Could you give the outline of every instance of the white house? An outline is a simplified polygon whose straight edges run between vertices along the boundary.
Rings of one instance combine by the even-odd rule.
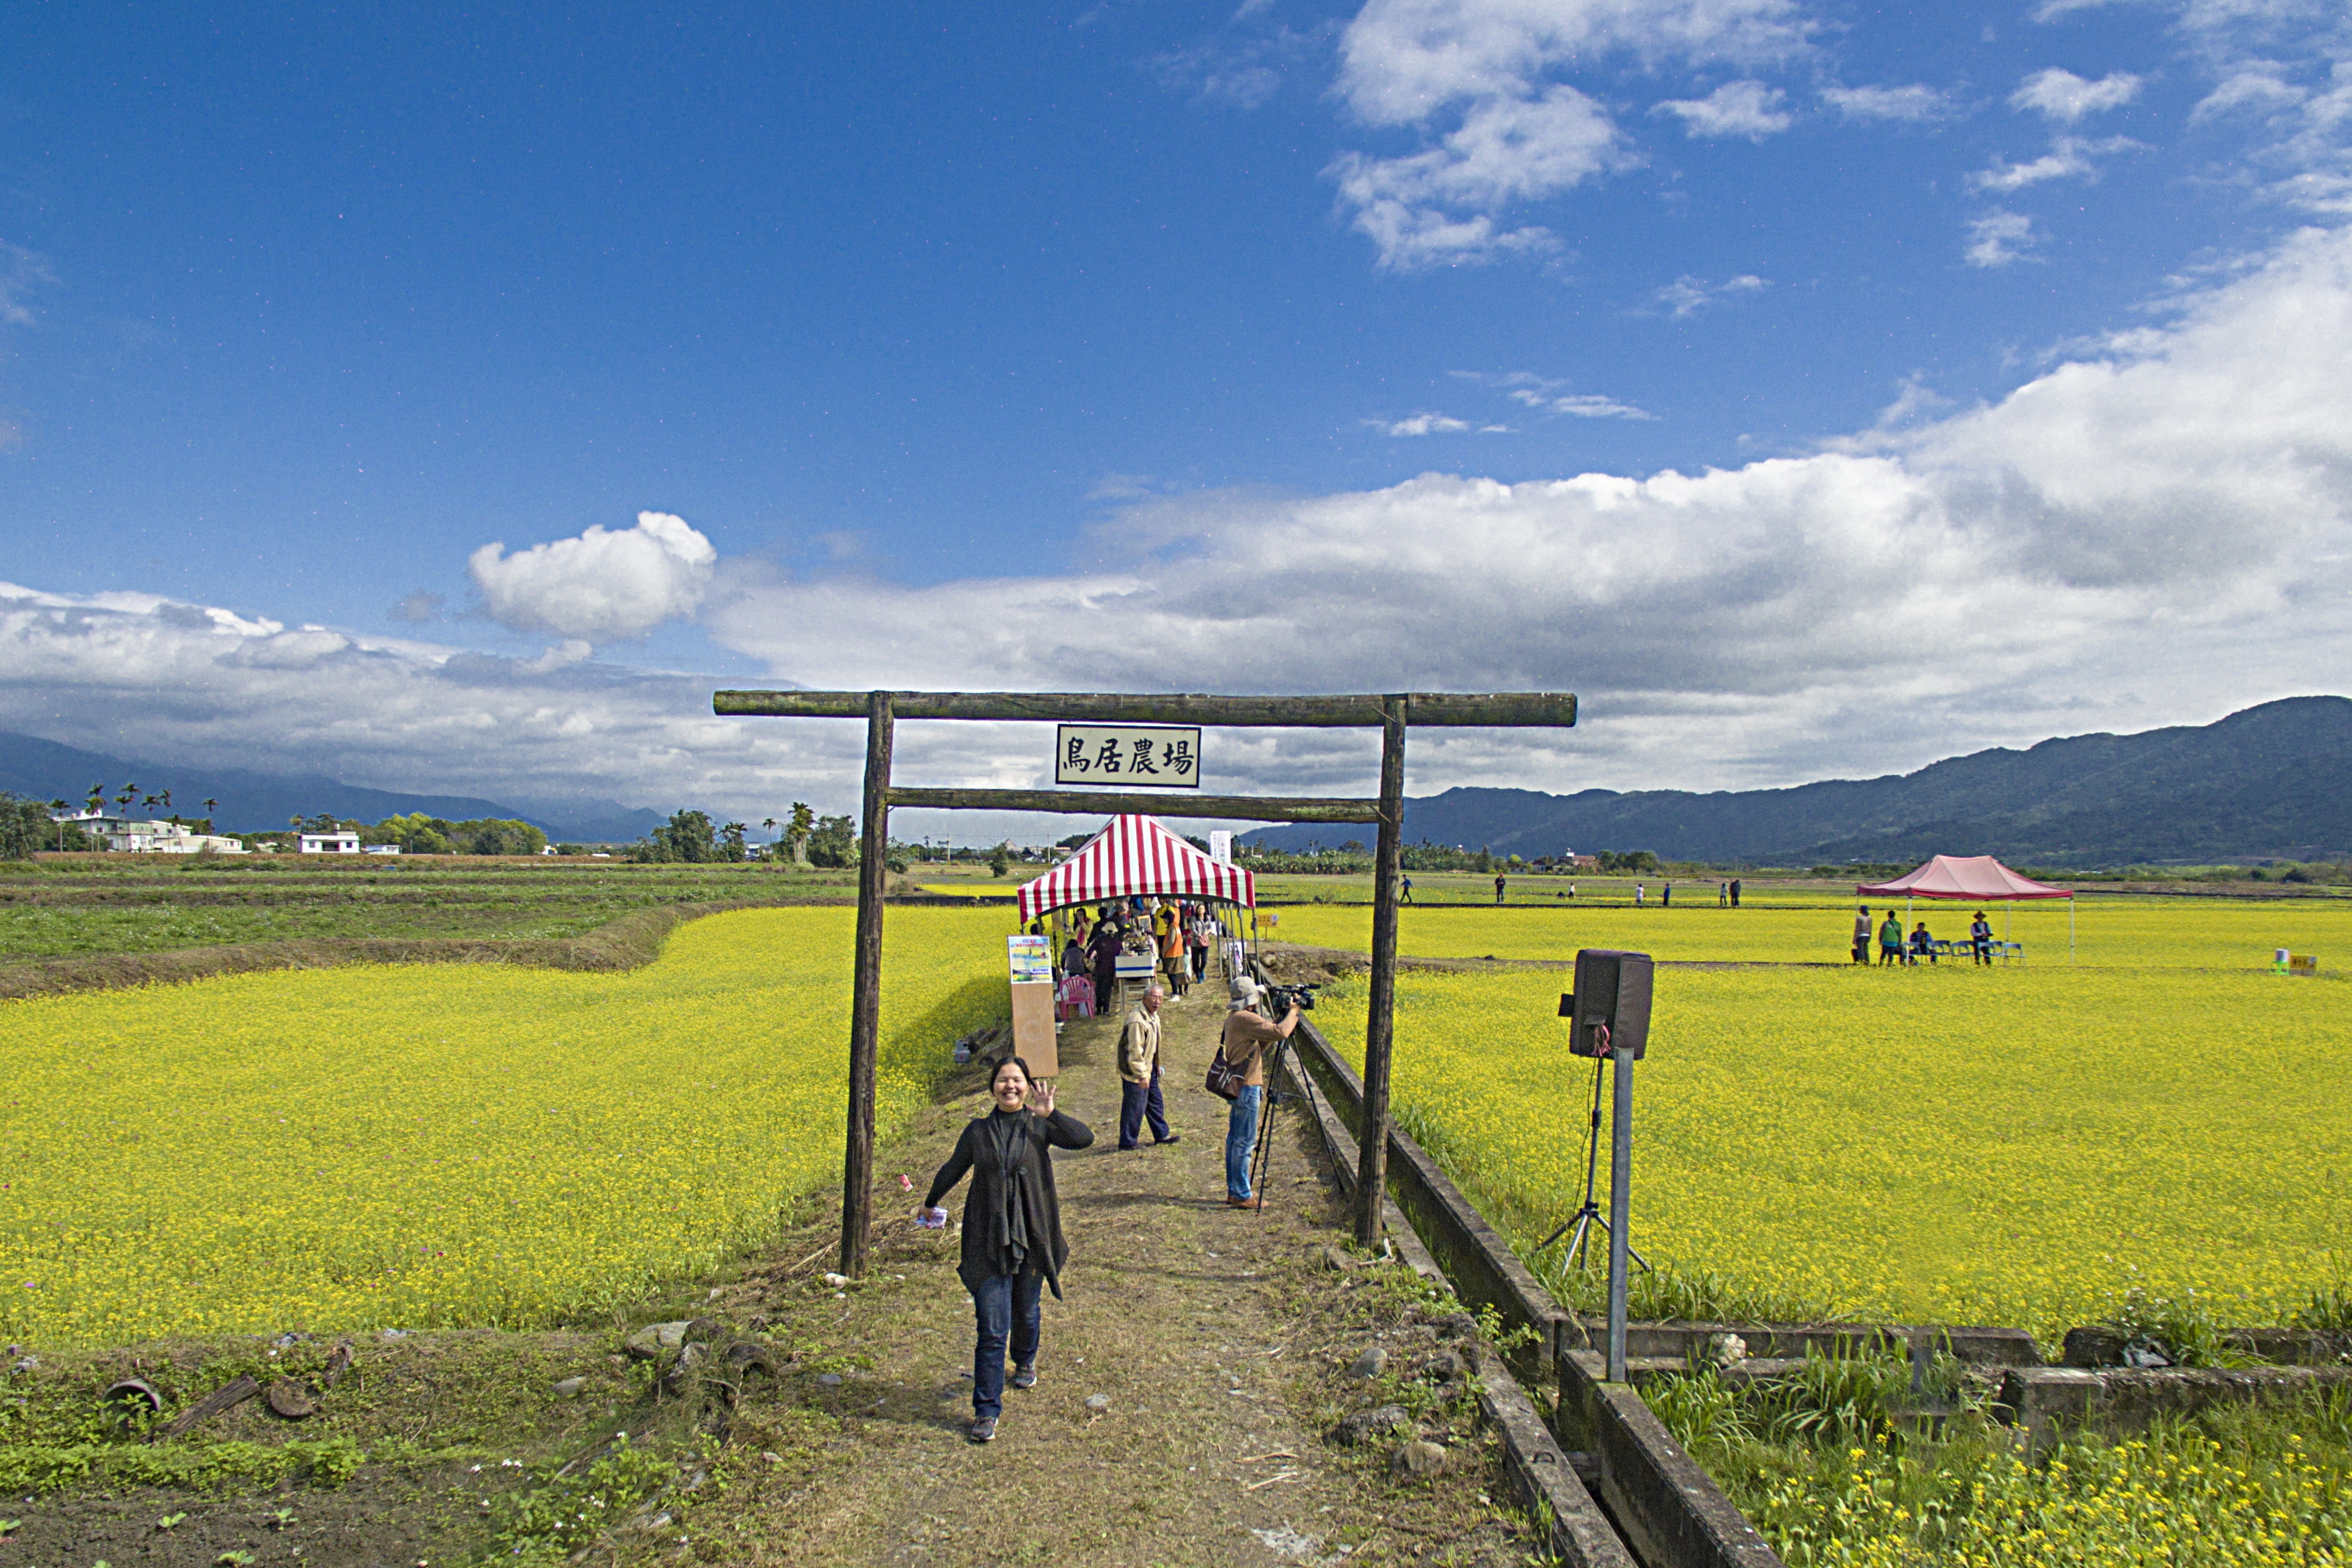
[[[55,821],[80,829],[87,836],[116,852],[133,852],[192,854],[209,850],[217,853],[245,853],[247,848],[241,841],[225,836],[196,833],[184,825],[174,821],[130,820],[90,810],[52,817]]]
[[[301,832],[299,836],[298,851],[303,853],[361,853],[362,849],[361,836],[357,831],[338,831],[322,832]]]

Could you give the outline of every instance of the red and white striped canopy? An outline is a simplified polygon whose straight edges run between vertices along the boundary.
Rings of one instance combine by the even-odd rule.
[[[1196,897],[1255,906],[1255,878],[1250,872],[1209,856],[1144,815],[1118,815],[1066,862],[1020,889],[1019,915],[1024,923],[1054,909],[1134,894]]]

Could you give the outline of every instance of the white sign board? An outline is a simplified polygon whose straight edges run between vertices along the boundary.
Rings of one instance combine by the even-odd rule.
[[[1058,726],[1055,780],[1057,784],[1112,785],[1161,789],[1200,789],[1200,728],[1194,727],[1071,725]]]
[[[1233,863],[1233,852],[1234,832],[1229,830],[1213,830],[1209,834],[1210,853],[1213,859],[1227,863]]]

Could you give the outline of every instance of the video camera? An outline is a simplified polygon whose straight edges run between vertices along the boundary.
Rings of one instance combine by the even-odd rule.
[[[1313,1010],[1317,1003],[1314,985],[1269,985],[1265,988],[1265,1001],[1269,1016],[1277,1019],[1294,1005],[1302,1012]]]

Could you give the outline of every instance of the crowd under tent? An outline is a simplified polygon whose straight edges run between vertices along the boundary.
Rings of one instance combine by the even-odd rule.
[[[1255,908],[1255,874],[1239,866],[1215,859],[1144,815],[1119,815],[1111,817],[1104,829],[1047,873],[1024,885],[1019,892],[1019,915],[1022,923],[1070,907],[1139,895],[1198,900]]]
[[[1901,895],[1906,899],[1906,927],[1912,923],[1911,901],[1916,898],[1977,903],[1999,902],[2012,907],[2019,901],[2062,899],[2068,900],[2070,963],[2074,961],[2075,943],[2074,891],[2025,878],[1990,855],[1969,857],[1937,855],[1904,875],[1881,883],[1857,885],[1857,896],[1885,898]],[[2008,913],[2005,909],[2003,941],[2009,940]]]

